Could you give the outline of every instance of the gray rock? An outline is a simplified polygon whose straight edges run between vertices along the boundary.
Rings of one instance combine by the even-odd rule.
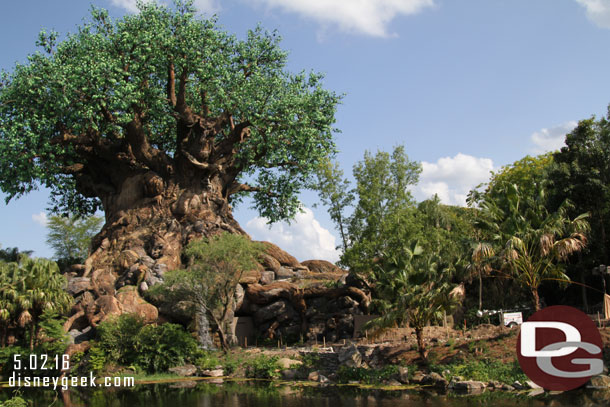
[[[320,374],[318,380],[319,383],[324,383],[322,384],[328,383],[331,381],[325,376]]]
[[[295,272],[285,267],[280,267],[275,273],[277,281],[278,280],[282,280],[289,279],[296,276]]]
[[[530,389],[539,389],[542,387],[531,381],[529,381],[529,380],[525,382],[525,386],[526,386]]]
[[[141,256],[139,260],[141,264],[145,265],[147,267],[152,269],[155,264],[155,260],[150,257],[151,256],[145,255],[143,256]]]
[[[351,345],[341,348],[338,353],[338,359],[340,364],[350,367],[360,367],[362,364],[362,356],[355,344],[351,344]]]
[[[69,341],[74,344],[78,344],[83,342],[88,341],[94,338],[94,333],[91,326],[89,326],[80,331],[75,329],[70,330],[68,334],[70,337]]]
[[[403,385],[398,381],[393,379],[389,379],[385,384],[385,385],[390,386],[399,386]]]
[[[459,392],[476,393],[480,393],[486,388],[486,384],[482,382],[478,381],[459,381],[457,382],[451,382],[450,387],[453,390]]]
[[[398,369],[398,379],[401,383],[405,384],[409,384],[409,369],[403,366],[399,366]]]
[[[528,387],[522,384],[518,381],[516,381],[512,383],[512,387],[513,387],[518,390],[524,390],[528,389]]]
[[[604,375],[600,375],[592,377],[587,385],[588,388],[606,388],[610,387],[610,376]]]
[[[488,382],[487,387],[493,389],[501,389],[502,385],[502,383],[498,381],[493,381],[493,380]]]
[[[191,364],[186,364],[186,365],[169,368],[168,371],[177,375],[185,377],[193,376],[197,371],[197,367]]]
[[[275,279],[275,272],[273,271],[264,271],[263,273],[262,271],[262,276],[260,280],[260,284],[265,285],[272,283]]]
[[[156,276],[161,277],[164,275],[168,268],[166,264],[158,263],[152,267],[153,274],[154,273]]]
[[[69,293],[73,296],[77,295],[81,293],[90,289],[91,287],[90,282],[90,278],[86,277],[74,277],[69,279],[67,289],[68,293]]]
[[[320,374],[316,371],[312,371],[314,372],[310,372],[308,376],[308,381],[312,381],[316,382],[319,380]]]
[[[424,378],[424,373],[420,371],[416,371],[413,375],[410,381],[413,383],[418,384],[420,384]]]
[[[147,291],[149,288],[149,287],[146,281],[142,281],[140,284],[139,288],[142,293]]]
[[[528,396],[533,397],[540,395],[545,393],[544,389],[540,388],[536,388],[538,389],[534,389],[528,393]]]
[[[254,316],[255,321],[259,324],[265,321],[267,321],[275,318],[279,315],[287,312],[289,307],[286,301],[282,300],[270,304],[257,310]]]
[[[202,376],[207,377],[221,377],[225,374],[224,373],[223,369],[210,369],[208,370],[203,370],[201,373]]]
[[[448,388],[449,385],[448,381],[439,374],[435,372],[432,372],[432,373],[425,375],[421,381],[421,384],[426,385],[430,385],[436,388],[440,388],[444,389]]]

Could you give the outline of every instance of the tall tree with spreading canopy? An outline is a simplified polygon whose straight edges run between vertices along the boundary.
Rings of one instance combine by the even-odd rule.
[[[0,83],[0,188],[11,200],[43,185],[51,190],[53,211],[90,214],[100,207],[105,212],[106,224],[93,242],[93,252],[86,264],[86,273],[102,267],[115,268],[117,255],[128,249],[145,250],[149,256],[171,269],[179,267],[182,247],[195,237],[215,235],[221,231],[244,233],[231,214],[231,201],[250,193],[260,214],[273,221],[292,217],[299,208],[297,193],[308,183],[320,160],[334,153],[333,132],[334,114],[341,97],[322,87],[322,75],[314,73],[290,74],[285,68],[288,53],[280,49],[278,35],[254,28],[243,41],[220,30],[213,21],[197,17],[191,1],[176,0],[173,8],[140,2],[139,13],[113,21],[105,10],[92,8],[91,20],[58,42],[58,33],[40,33],[38,44],[42,50],[28,57],[27,63],[17,64],[11,73],[2,72]]]

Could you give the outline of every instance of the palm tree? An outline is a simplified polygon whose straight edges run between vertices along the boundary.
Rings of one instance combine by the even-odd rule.
[[[65,289],[67,283],[65,278],[59,272],[59,268],[55,262],[45,259],[33,259],[22,256],[18,262],[4,263],[0,261],[0,326],[2,330],[2,345],[5,346],[6,332],[11,325],[23,328],[29,327],[29,346],[32,351],[39,335],[39,319],[45,310],[54,311],[61,313],[66,312],[71,304],[72,298]]]
[[[478,309],[482,310],[482,297],[483,275],[489,274],[492,270],[490,262],[495,254],[493,247],[488,243],[479,241],[474,246],[471,257],[471,263],[465,268],[470,272],[477,275],[479,284],[478,291]]]
[[[378,299],[374,300],[376,305],[381,312],[382,316],[370,322],[365,328],[373,328],[375,335],[399,323],[407,322],[415,331],[419,353],[423,361],[427,360],[428,352],[426,348],[424,337],[424,328],[429,322],[441,319],[445,313],[453,308],[458,302],[458,298],[451,293],[456,284],[451,284],[450,280],[454,270],[452,264],[445,262],[434,252],[425,253],[419,243],[415,242],[404,248],[394,256],[386,257],[379,266],[381,273],[376,287]]]
[[[546,206],[546,198],[544,189],[540,188],[535,196],[525,196],[516,185],[507,183],[502,186],[504,193],[493,197],[486,196],[481,204],[482,216],[479,220],[479,225],[489,233],[493,242],[498,249],[501,269],[530,292],[535,310],[540,310],[539,286],[542,282],[550,280],[569,282],[569,278],[564,272],[563,264],[571,254],[581,251],[587,244],[586,232],[590,229],[586,219],[588,215],[584,213],[573,219],[568,218],[570,204],[567,200],[554,212],[549,212]]]

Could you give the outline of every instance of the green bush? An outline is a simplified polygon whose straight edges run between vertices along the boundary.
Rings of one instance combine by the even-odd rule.
[[[178,324],[163,324],[158,326],[152,325],[144,326],[136,337],[136,356],[135,365],[150,373],[167,371],[168,368],[184,364],[193,356],[197,354],[198,348],[198,342]]]
[[[114,319],[106,321],[98,326],[98,334],[99,342],[90,350],[89,361],[92,370],[99,371],[109,362],[145,371],[149,373],[157,373],[167,371],[168,368],[190,362],[194,362],[201,354],[196,340],[178,324],[146,325],[136,316],[125,314]]]
[[[97,333],[99,340],[99,346],[105,353],[109,360],[122,365],[128,366],[134,363],[138,352],[136,341],[138,335],[144,326],[143,320],[135,314],[123,314],[116,318],[109,319],[100,324],[97,328]]]
[[[496,360],[485,359],[483,360],[477,360],[467,361],[462,363],[431,365],[429,370],[441,373],[446,370],[450,371],[449,376],[461,376],[468,380],[486,381],[495,380],[505,383],[512,383],[515,381],[523,382],[528,380],[527,376],[523,373],[517,361],[516,360],[511,363],[507,363]]]
[[[270,357],[263,355],[261,355],[249,360],[245,362],[246,377],[251,378],[271,379],[278,378],[280,374],[279,372],[280,368],[278,361],[278,357],[274,356]]]

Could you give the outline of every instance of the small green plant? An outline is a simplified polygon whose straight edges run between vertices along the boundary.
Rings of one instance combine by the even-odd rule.
[[[31,403],[23,399],[19,394],[15,394],[12,398],[0,403],[0,407],[28,407]]]
[[[278,363],[278,358],[275,356],[270,357],[263,355],[261,355],[256,357],[245,362],[246,377],[251,378],[270,379],[279,378],[279,373],[280,367]]]
[[[196,360],[194,364],[203,370],[213,369],[218,366],[222,364],[220,360],[217,356],[215,352],[211,351],[203,351],[200,356]]]
[[[303,363],[303,368],[312,369],[314,369],[318,367],[320,363],[320,355],[316,352],[310,352],[302,354],[301,358],[300,358]]]
[[[88,356],[88,365],[90,370],[97,373],[102,371],[106,365],[107,361],[107,356],[105,350],[98,346],[94,346],[89,349]]]
[[[378,384],[395,377],[398,373],[398,366],[390,365],[379,369],[370,369],[359,367],[357,368],[344,366],[340,366],[337,372],[339,382],[343,383],[347,383],[351,381],[356,381],[367,384]]]
[[[516,360],[511,363],[506,363],[498,360],[484,359],[451,364],[440,364],[430,365],[430,370],[442,374],[442,371],[449,370],[449,376],[460,376],[469,380],[486,381],[495,380],[507,383],[511,383],[515,381],[519,381],[523,382],[529,380],[522,371]]]

